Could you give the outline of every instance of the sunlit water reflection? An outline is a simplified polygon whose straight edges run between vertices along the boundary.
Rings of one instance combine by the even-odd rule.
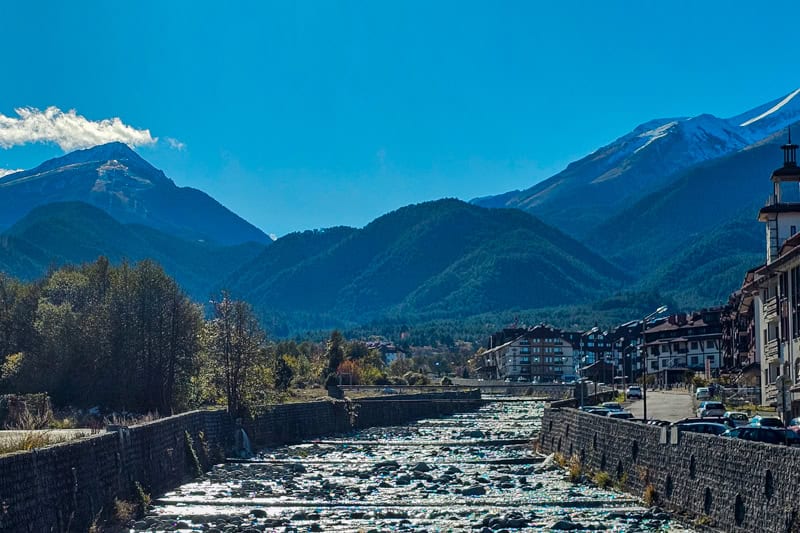
[[[531,402],[486,404],[477,412],[460,414],[442,419],[429,419],[399,427],[374,428],[311,442],[264,450],[250,462],[219,465],[196,482],[186,484],[157,501],[151,515],[135,524],[133,530],[172,530],[222,532],[247,531],[514,531],[592,530],[625,532],[692,531],[670,520],[666,514],[642,508],[641,503],[622,493],[569,483],[562,468],[546,469],[527,441],[540,427],[543,404]]]

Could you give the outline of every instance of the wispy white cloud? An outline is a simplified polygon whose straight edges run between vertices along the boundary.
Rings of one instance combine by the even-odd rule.
[[[77,114],[75,110],[63,111],[56,107],[52,106],[44,110],[28,107],[15,109],[16,117],[0,114],[0,147],[7,149],[15,146],[33,143],[55,143],[65,151],[89,147],[115,141],[123,142],[131,146],[151,145],[157,142],[158,138],[151,135],[149,129],[137,129],[123,123],[119,117],[94,121]],[[169,143],[174,148],[181,149],[182,143],[175,141],[178,146]]]
[[[1,178],[7,175],[21,171],[23,169],[8,169],[0,168],[0,178]]]
[[[166,137],[165,140],[171,148],[172,148],[179,151],[183,151],[186,147],[185,143],[182,142],[174,138],[170,137]]]

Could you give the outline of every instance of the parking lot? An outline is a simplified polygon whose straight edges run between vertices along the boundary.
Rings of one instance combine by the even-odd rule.
[[[695,411],[691,395],[688,391],[682,390],[678,391],[647,391],[647,418],[665,420],[673,422],[683,418],[695,416]],[[635,400],[625,404],[626,409],[633,413],[636,418],[643,418],[644,412],[644,402],[641,400]]]

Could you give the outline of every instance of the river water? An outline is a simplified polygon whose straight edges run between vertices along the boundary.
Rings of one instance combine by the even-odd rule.
[[[584,530],[630,532],[693,532],[671,520],[665,513],[644,508],[640,502],[622,493],[567,481],[565,471],[536,455],[528,441],[539,428],[544,404],[536,402],[501,402],[485,404],[479,411],[444,418],[423,420],[404,426],[368,429],[349,435],[264,450],[249,462],[220,464],[202,478],[185,485],[157,500],[149,516],[133,524],[132,531],[169,530],[223,532],[288,531],[483,531],[543,531]]]

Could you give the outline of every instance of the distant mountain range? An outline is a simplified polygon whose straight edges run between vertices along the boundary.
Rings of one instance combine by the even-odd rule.
[[[787,127],[800,121],[800,90],[736,117],[724,120],[709,115],[651,121],[529,189],[473,200],[475,205],[448,199],[408,206],[382,216],[360,229],[340,227],[291,234],[274,241],[201,191],[179,187],[124,144],[114,143],[72,153],[0,179],[0,270],[23,279],[36,278],[52,265],[93,261],[101,254],[114,261],[154,258],[199,302],[223,288],[252,303],[268,328],[280,334],[381,320],[408,323],[601,302],[604,313],[616,304],[629,311],[639,298],[667,299],[686,309],[721,303],[738,285],[746,270],[764,261],[764,232],[755,215],[771,191],[769,172],[783,163],[778,146],[784,142]]]
[[[733,154],[785,131],[786,127],[800,120],[800,88],[786,96],[729,119],[722,119],[707,114],[691,117],[657,119],[644,123],[612,143],[579,160],[568,165],[566,169],[524,191],[513,191],[498,195],[476,199],[471,202],[486,207],[510,207],[526,210],[573,236],[583,239],[591,234],[596,225],[618,214],[640,199],[672,183],[681,173],[700,164]],[[765,161],[768,169],[776,164]]]
[[[571,235],[636,278],[642,287],[659,287],[687,307],[719,303],[738,286],[746,270],[764,260],[763,227],[756,220],[758,209],[771,193],[770,172],[783,164],[779,146],[786,141],[787,127],[800,123],[800,89],[727,120],[707,115],[651,121],[584,158],[569,165],[565,170],[523,191],[516,191],[473,200],[474,204],[489,207],[511,207],[525,210]]]
[[[456,200],[441,200],[406,207],[378,218],[362,229],[341,228],[293,234],[280,239],[263,251],[261,255],[232,275],[226,284],[238,294],[244,295],[259,309],[303,314],[320,313],[357,322],[388,315],[415,317],[453,317],[507,309],[539,307],[567,302],[585,302],[621,288],[627,279],[622,272],[573,239],[519,210],[487,210]]]
[[[91,204],[105,211],[120,222],[142,224],[188,240],[200,240],[223,245],[234,245],[251,241],[267,244],[272,241],[267,235],[229,210],[201,191],[187,187],[180,187],[123,143],[114,142],[75,152],[47,161],[33,169],[13,173],[0,178],[0,229],[8,228],[36,207],[55,202],[79,201]]]

